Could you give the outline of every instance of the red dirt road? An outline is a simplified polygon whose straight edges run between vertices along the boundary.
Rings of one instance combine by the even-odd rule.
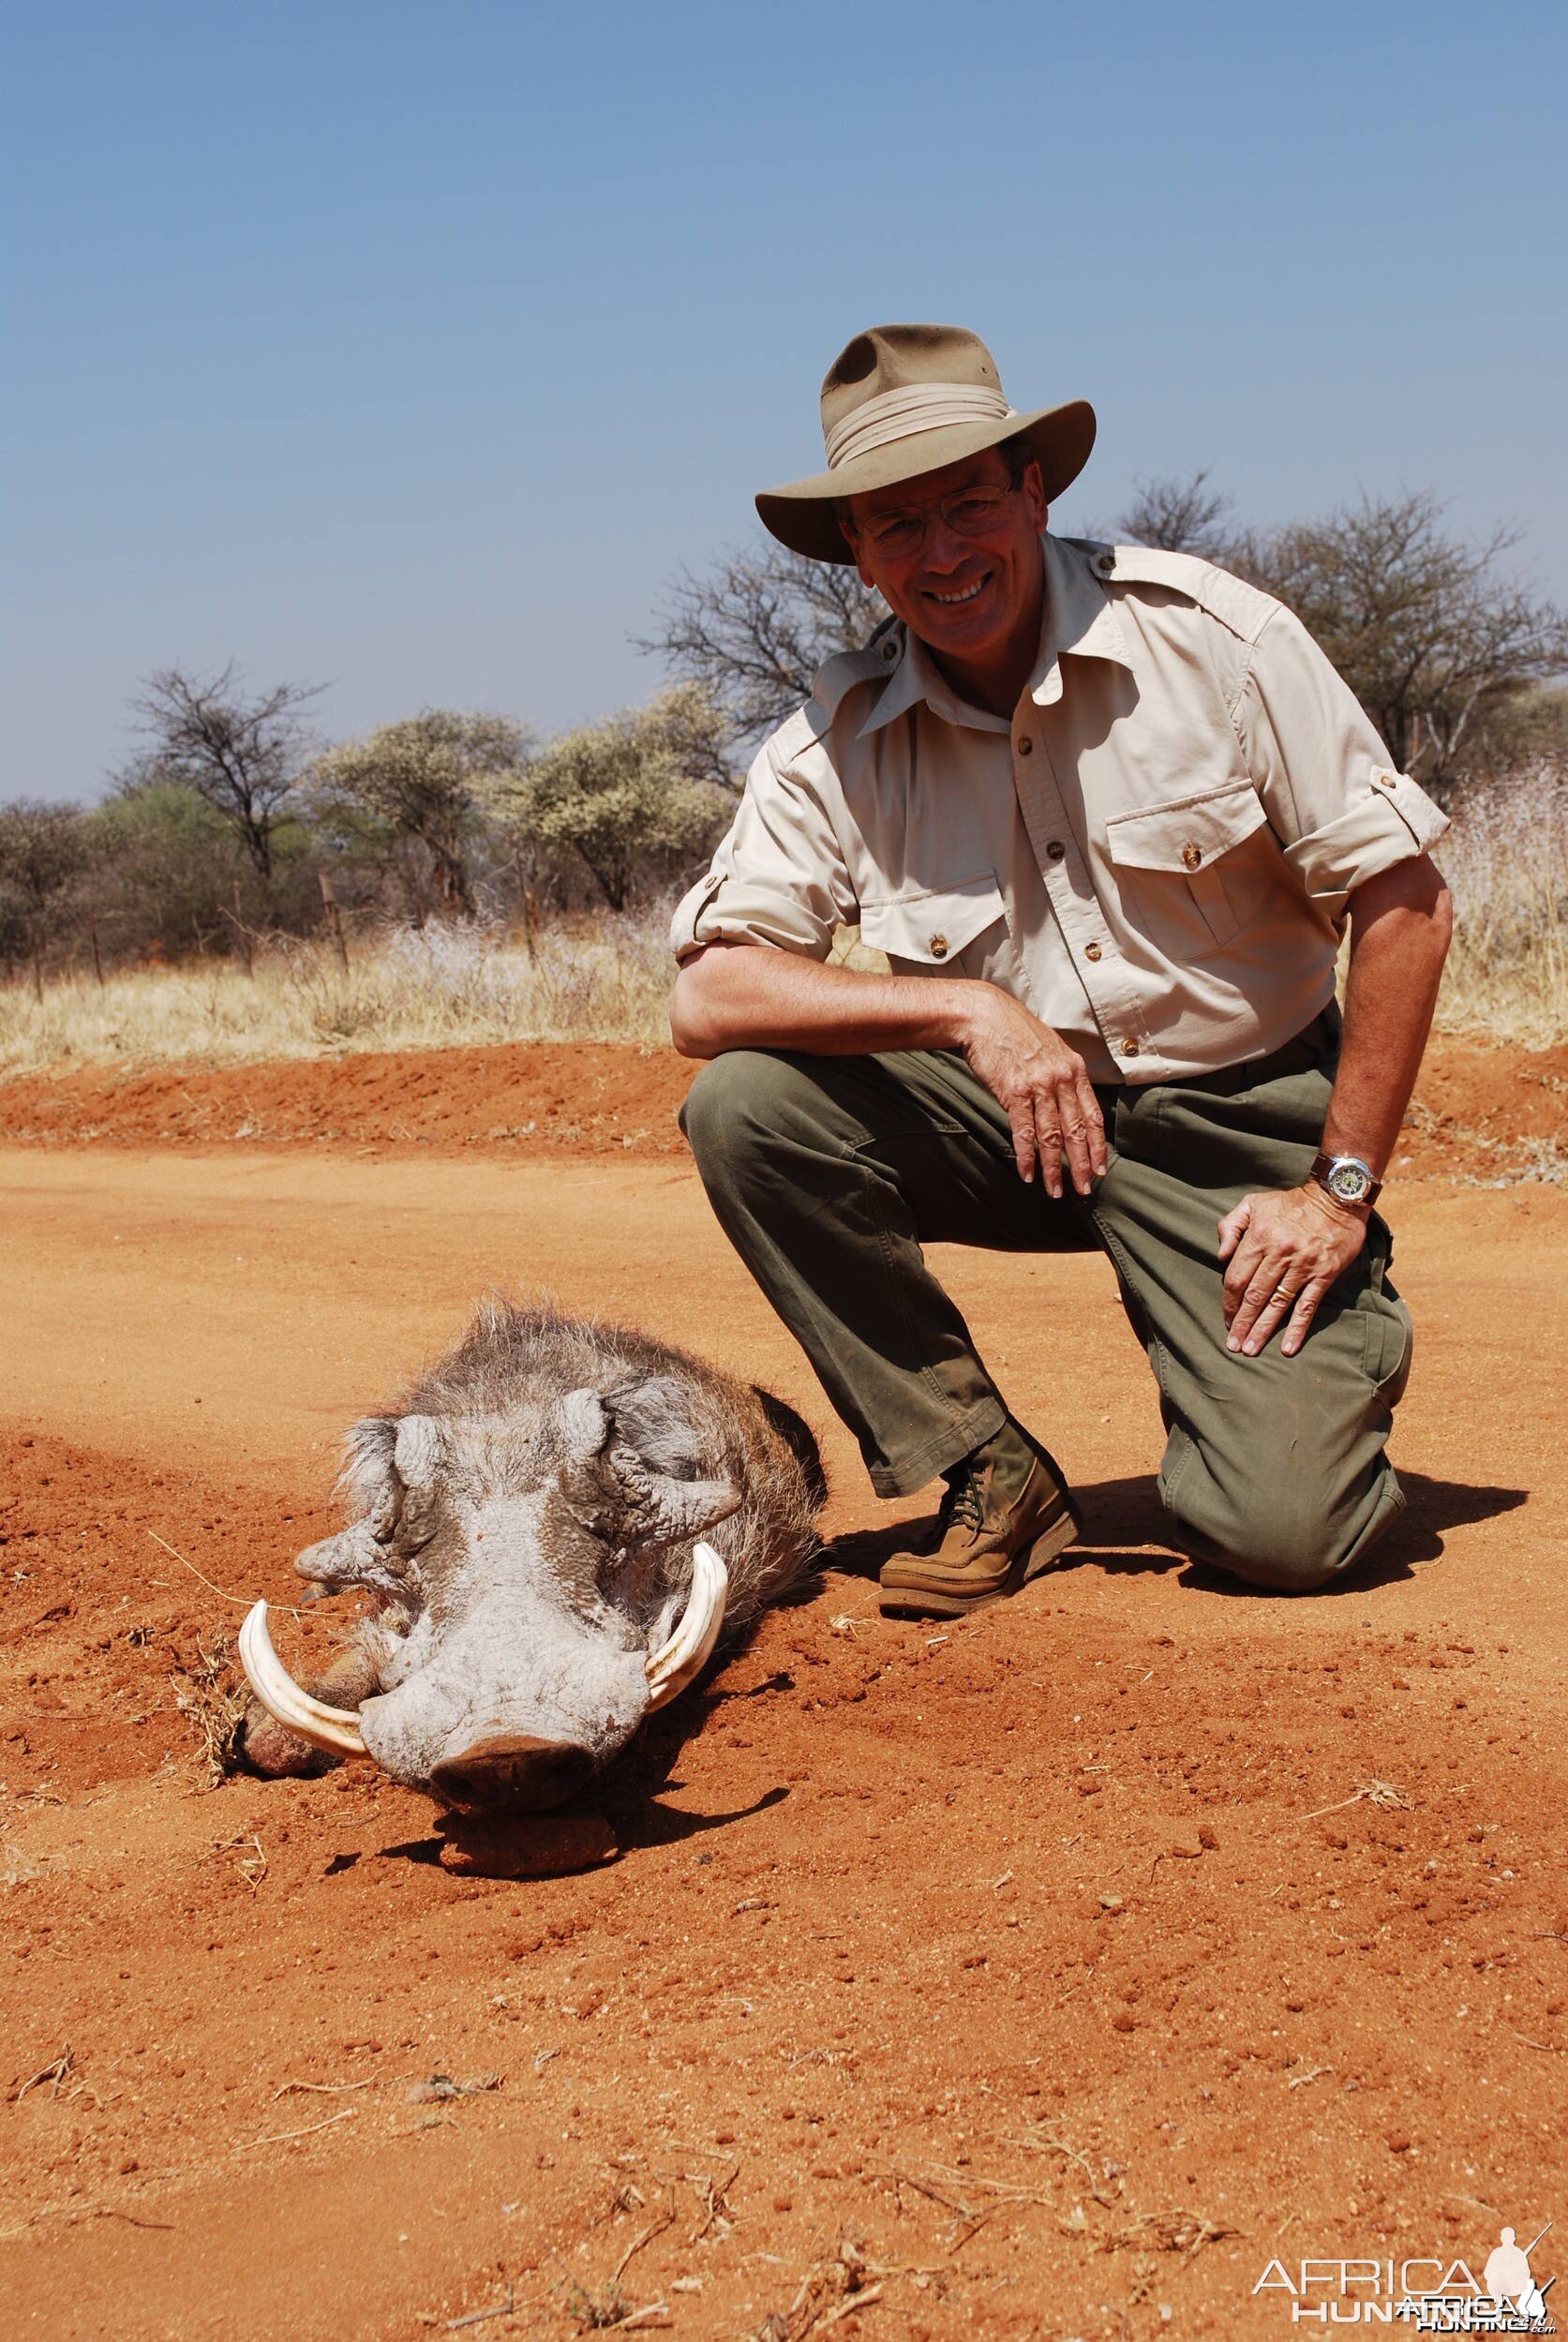
[[[1252,2290],[1273,2258],[1485,2259],[1505,2220],[1526,2240],[1563,2214],[1568,1880],[1564,1868],[1562,1292],[1568,1207],[1558,1188],[1405,1183],[1390,1198],[1418,1353],[1395,1446],[1411,1505],[1372,1574],[1336,1596],[1288,1604],[1226,1591],[1159,1547],[1153,1393],[1102,1263],[938,1256],[1012,1401],[1062,1453],[1087,1500],[1088,1545],[1025,1595],[947,1633],[877,1617],[872,1574],[889,1530],[795,1352],[728,1253],[679,1156],[360,1157],[344,1146],[227,1146],[219,1153],[30,1148],[0,1154],[7,1328],[0,1393],[8,1469],[0,1490],[0,1950],[6,1973],[0,2331],[9,2337],[404,2342],[514,2302],[474,2332],[565,2337],[630,2315],[684,2336],[1275,2335],[1292,2328],[1288,2293]],[[453,1334],[489,1282],[636,1320],[776,1386],[827,1434],[837,1547],[812,1599],[777,1614],[604,1785],[620,1857],[592,1872],[520,1884],[452,1875],[428,1805],[357,1768],[309,1783],[209,1782],[189,1715],[202,1660],[256,1590],[288,1601],[291,1554],[323,1529],[336,1435]],[[325,1648],[331,1618],[279,1621],[286,1649]]]

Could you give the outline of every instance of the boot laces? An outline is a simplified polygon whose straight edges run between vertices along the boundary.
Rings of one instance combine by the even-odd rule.
[[[963,1526],[978,1536],[984,1526],[984,1503],[979,1476],[966,1458],[948,1478],[948,1488],[942,1508],[942,1527],[944,1530],[954,1526]]]

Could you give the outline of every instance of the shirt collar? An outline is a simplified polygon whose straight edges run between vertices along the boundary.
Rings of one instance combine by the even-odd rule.
[[[1036,704],[1049,706],[1061,698],[1063,690],[1059,661],[1061,654],[1101,658],[1130,668],[1132,663],[1121,627],[1090,552],[1074,542],[1042,532],[1046,574],[1046,595],[1039,657],[1027,688]],[[945,720],[978,729],[1008,732],[1009,722],[960,699],[919,640],[902,627],[903,652],[859,732],[863,738],[879,730],[921,700]]]
[[[1030,694],[1038,706],[1052,705],[1062,697],[1063,686],[1059,664],[1060,655],[1100,658],[1131,669],[1132,664],[1125,637],[1097,562],[1096,552],[1073,540],[1060,539],[1046,531],[1042,537],[1046,568],[1046,603],[1040,658],[1029,685]]]
[[[922,643],[903,628],[902,656],[860,729],[859,738],[871,736],[923,699],[933,714],[951,723],[1006,734],[1009,728],[1008,721],[960,698]]]

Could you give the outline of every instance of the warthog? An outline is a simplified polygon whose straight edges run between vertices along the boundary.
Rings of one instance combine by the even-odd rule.
[[[355,1516],[350,1528],[301,1553],[294,1568],[323,1589],[366,1589],[376,1604],[314,1694],[291,1679],[269,1641],[264,1603],[246,1619],[239,1648],[255,1697],[244,1736],[258,1769],[298,1770],[305,1742],[340,1754],[368,1756],[396,1779],[463,1811],[548,1808],[567,1798],[701,1669],[723,1632],[738,1630],[799,1576],[815,1548],[814,1522],[827,1494],[815,1441],[804,1423],[781,1401],[638,1332],[571,1320],[545,1306],[485,1305],[462,1343],[418,1381],[399,1412],[364,1418],[348,1434],[343,1480]]]

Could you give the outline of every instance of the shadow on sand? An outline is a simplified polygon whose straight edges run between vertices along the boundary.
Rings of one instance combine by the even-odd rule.
[[[1137,1475],[1088,1484],[1075,1491],[1085,1520],[1084,1542],[1067,1552],[1052,1574],[1054,1577],[1093,1567],[1111,1576],[1177,1573],[1183,1588],[1258,1600],[1297,1599],[1247,1585],[1208,1565],[1191,1561],[1168,1544],[1168,1526],[1153,1475]],[[1411,1577],[1414,1565],[1441,1557],[1446,1532],[1518,1509],[1529,1500],[1524,1488],[1445,1480],[1405,1469],[1400,1474],[1407,1508],[1363,1565],[1310,1599],[1329,1598]],[[918,1544],[934,1529],[935,1514],[841,1536],[826,1548],[816,1575],[797,1589],[796,1599],[810,1601],[822,1592],[833,1575],[873,1580],[892,1553]]]

